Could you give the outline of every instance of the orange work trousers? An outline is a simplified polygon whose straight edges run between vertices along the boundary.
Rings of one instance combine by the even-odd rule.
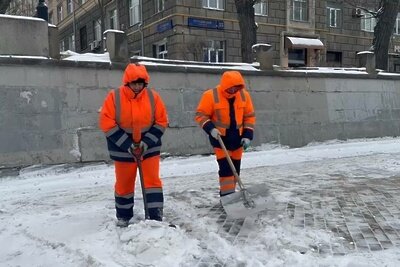
[[[116,178],[115,187],[115,191],[118,195],[122,196],[134,193],[135,189],[135,185],[137,174],[137,162],[121,162],[115,161],[115,170]],[[145,189],[152,188],[162,188],[162,182],[159,176],[159,172],[160,156],[156,155],[142,160],[142,166],[144,186]]]

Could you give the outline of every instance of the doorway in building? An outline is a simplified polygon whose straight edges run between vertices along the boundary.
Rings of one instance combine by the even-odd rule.
[[[288,65],[290,67],[304,67],[306,66],[307,50],[308,49],[288,49],[288,53],[289,55],[288,60],[289,58]]]

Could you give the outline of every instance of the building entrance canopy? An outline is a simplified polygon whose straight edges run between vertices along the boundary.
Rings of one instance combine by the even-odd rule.
[[[317,49],[323,49],[324,47],[324,45],[319,39],[315,38],[310,38],[292,37],[286,37],[286,47],[290,49],[302,49],[306,48]]]

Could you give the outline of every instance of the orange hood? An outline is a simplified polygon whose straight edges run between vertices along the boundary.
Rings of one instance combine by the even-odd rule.
[[[221,92],[224,97],[229,98],[234,97],[239,91],[238,92],[234,94],[230,94],[225,91],[225,90],[234,86],[238,86],[239,85],[243,87],[244,89],[245,84],[244,80],[240,72],[236,71],[227,71],[225,72],[224,72],[221,78],[218,88]]]
[[[148,73],[144,65],[135,64],[131,63],[130,65],[129,63],[124,72],[123,79],[123,84],[125,85],[129,83],[130,82],[135,81],[139,79],[144,79],[145,83],[148,84],[150,78]]]

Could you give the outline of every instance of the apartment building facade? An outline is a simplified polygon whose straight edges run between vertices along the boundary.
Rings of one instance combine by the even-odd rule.
[[[60,50],[73,50],[81,53],[90,52],[102,52],[104,47],[102,33],[109,28],[123,31],[127,34],[130,56],[137,55],[150,57],[211,62],[241,62],[240,33],[234,0],[79,0],[49,0],[49,21],[59,27]],[[324,0],[262,0],[254,6],[257,26],[257,43],[271,43],[274,63],[286,67],[314,66],[353,67],[359,64],[358,52],[371,49],[373,37],[373,30],[377,20],[365,10],[375,11],[378,6],[379,0],[364,1],[369,5],[358,6],[350,5],[352,1]],[[390,70],[400,72],[400,15],[397,20],[390,46]]]

